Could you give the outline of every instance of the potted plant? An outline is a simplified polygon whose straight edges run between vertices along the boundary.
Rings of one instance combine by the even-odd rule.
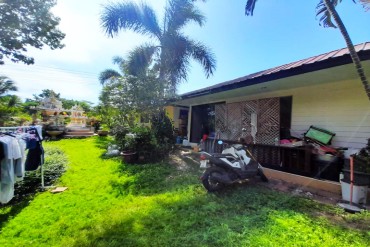
[[[136,138],[135,136],[131,134],[128,134],[124,137],[122,145],[122,150],[121,154],[123,159],[125,163],[135,163],[137,160],[137,150],[136,152],[137,144]]]
[[[103,124],[102,126],[101,124],[101,127],[97,132],[99,136],[107,136],[109,134],[109,130],[107,126]]]

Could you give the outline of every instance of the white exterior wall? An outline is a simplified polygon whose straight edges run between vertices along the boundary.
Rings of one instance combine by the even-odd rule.
[[[355,149],[359,149],[365,146],[370,135],[370,102],[367,97],[360,81],[345,81],[309,87],[298,88],[292,91],[293,98],[292,121],[292,133],[304,133],[311,124],[331,131],[336,133],[332,143],[333,146],[338,146],[349,147]]]
[[[273,97],[293,96],[291,135],[301,138],[311,125],[323,128],[336,133],[331,146],[347,147],[351,149],[345,153],[346,155],[357,152],[361,148],[365,146],[370,135],[370,102],[359,80],[350,80],[318,85],[308,86],[291,89],[261,93],[251,96],[225,99],[227,103]]]

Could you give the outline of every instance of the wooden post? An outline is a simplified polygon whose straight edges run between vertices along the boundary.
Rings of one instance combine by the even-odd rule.
[[[354,180],[353,176],[354,178],[353,169],[354,167],[353,156],[350,156],[350,205],[352,205],[353,195],[353,178]]]

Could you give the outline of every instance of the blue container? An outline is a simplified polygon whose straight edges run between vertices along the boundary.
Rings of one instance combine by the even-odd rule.
[[[182,138],[179,136],[177,136],[176,140],[176,144],[181,144],[182,142]]]

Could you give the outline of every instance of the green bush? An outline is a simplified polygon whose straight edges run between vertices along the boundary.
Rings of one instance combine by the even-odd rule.
[[[112,129],[112,133],[115,139],[115,145],[116,143],[121,151],[136,151],[142,162],[146,162],[148,161],[153,162],[158,161],[166,157],[173,148],[175,141],[173,126],[171,121],[164,112],[152,116],[151,127],[149,127],[138,125],[129,129],[126,125],[117,125]],[[130,133],[131,135],[126,135]]]
[[[166,142],[164,143],[174,144],[175,142],[175,138],[174,133],[173,124],[169,117],[164,113],[166,112],[161,112],[158,114],[153,116],[151,121],[152,125],[152,129],[153,133],[157,140],[161,143]]]
[[[158,144],[157,147],[157,154],[159,159],[161,159],[165,157],[172,150],[175,143],[175,139],[173,125],[169,117],[163,111],[158,114],[153,116],[152,119],[152,131],[156,139]]]
[[[112,128],[111,132],[114,137],[115,141],[115,144],[117,144],[120,150],[123,150],[127,148],[127,142],[129,141],[126,136],[130,131],[128,127],[126,126],[121,125],[117,125]]]
[[[60,176],[65,172],[68,161],[66,156],[63,151],[56,147],[51,147],[47,146],[44,147],[45,151],[43,168],[44,172],[44,180],[45,186],[49,186],[53,185]],[[17,203],[21,201],[26,197],[32,196],[36,193],[41,190],[41,172],[39,168],[35,171],[28,171],[25,176],[23,180],[16,183],[15,186],[15,196],[11,203]]]
[[[136,126],[132,131],[132,132],[135,136],[135,148],[138,150],[145,151],[143,152],[148,152],[156,148],[157,144],[156,138],[155,138],[154,134],[150,128],[142,126]]]

